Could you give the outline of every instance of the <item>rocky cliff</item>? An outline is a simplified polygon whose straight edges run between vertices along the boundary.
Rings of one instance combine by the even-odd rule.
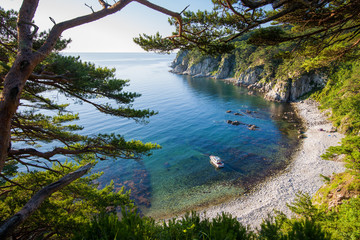
[[[264,93],[264,97],[269,100],[284,102],[297,100],[300,97],[316,89],[324,87],[326,82],[326,76],[315,72],[309,73],[298,74],[294,76],[277,79],[266,71],[264,64],[253,64],[244,70],[239,70],[235,67],[239,65],[234,55],[230,54],[226,54],[218,57],[204,56],[201,57],[197,56],[195,57],[187,51],[181,51],[171,65],[172,69],[171,72],[178,74],[189,75],[195,77],[211,77],[217,79],[225,79],[237,85],[245,86],[251,89]]]

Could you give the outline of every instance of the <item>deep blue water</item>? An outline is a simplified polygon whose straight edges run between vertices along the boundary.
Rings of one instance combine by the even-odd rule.
[[[72,110],[80,113],[81,119],[77,122],[85,127],[82,132],[87,134],[108,133],[112,132],[124,135],[128,140],[137,139],[147,142],[155,142],[161,145],[162,149],[153,151],[153,155],[138,161],[129,160],[103,161],[98,164],[96,170],[105,171],[100,180],[103,185],[113,179],[117,188],[123,186],[131,190],[143,214],[158,217],[175,214],[187,210],[220,202],[240,195],[252,184],[275,172],[285,166],[290,153],[289,149],[297,145],[295,124],[283,120],[280,116],[286,111],[291,111],[289,105],[265,101],[261,96],[249,96],[246,89],[228,84],[218,80],[177,75],[168,72],[169,66],[175,55],[159,55],[144,53],[82,53],[73,55],[80,55],[82,60],[93,62],[98,66],[115,67],[118,78],[130,79],[130,85],[125,91],[135,91],[143,95],[134,102],[134,107],[140,109],[149,108],[159,112],[157,116],[151,117],[148,124],[140,124],[131,120],[112,117],[99,113],[92,107],[86,104],[71,106]],[[209,154],[219,155],[225,162],[225,168],[217,171],[209,162]],[[247,124],[256,124],[259,128],[255,131],[251,131],[245,125],[235,126],[227,124],[225,120],[238,120]],[[233,113],[226,113],[227,109],[244,114],[236,117]],[[245,110],[255,111],[250,114]],[[105,98],[97,101],[107,101]]]

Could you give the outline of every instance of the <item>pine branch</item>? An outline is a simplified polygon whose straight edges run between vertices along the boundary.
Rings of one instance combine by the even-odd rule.
[[[39,208],[43,201],[44,201],[49,197],[55,192],[60,190],[71,183],[84,175],[92,168],[92,164],[88,164],[69,174],[68,174],[56,182],[50,184],[45,187],[36,193],[25,205],[21,210],[6,221],[0,226],[0,239],[6,239],[14,230],[18,226],[22,223],[34,212]]]
[[[56,148],[51,151],[45,152],[41,152],[33,148],[15,149],[10,150],[9,155],[9,156],[13,157],[14,156],[20,156],[27,157],[23,155],[26,155],[40,157],[48,160],[52,157],[59,154],[64,155],[76,155],[86,153],[94,152],[94,148],[89,146],[79,149],[74,149]]]

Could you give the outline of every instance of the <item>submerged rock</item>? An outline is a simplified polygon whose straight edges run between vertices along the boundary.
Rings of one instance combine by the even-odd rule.
[[[123,186],[126,191],[131,190],[131,193],[130,198],[134,200],[136,204],[136,205],[141,206],[150,207],[151,205],[151,200],[150,202],[151,194],[151,189],[150,178],[149,174],[146,169],[142,168],[138,168],[140,169],[134,169],[133,171],[132,178],[124,181],[120,178],[115,178],[113,179],[116,192],[121,191]]]
[[[238,121],[234,121],[230,124],[237,126],[241,124],[242,124],[242,123]]]
[[[260,127],[257,127],[259,126],[249,124],[249,125],[248,129],[251,130],[255,130]]]

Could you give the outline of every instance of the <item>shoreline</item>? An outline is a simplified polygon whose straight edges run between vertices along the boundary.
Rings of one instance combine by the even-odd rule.
[[[326,116],[317,109],[318,104],[312,100],[306,100],[300,102],[292,103],[298,115],[302,120],[306,129],[304,138],[298,150],[294,153],[292,161],[282,173],[270,178],[257,186],[249,193],[239,198],[203,209],[199,213],[203,216],[212,219],[222,212],[230,213],[234,217],[241,223],[252,228],[259,227],[263,219],[267,218],[268,214],[273,213],[274,209],[282,212],[288,216],[292,215],[286,204],[293,202],[297,192],[309,193],[312,197],[324,183],[320,175],[328,176],[345,171],[344,163],[324,160],[320,156],[331,146],[338,145],[344,135],[337,132],[329,133],[333,126],[330,122],[326,120]]]

